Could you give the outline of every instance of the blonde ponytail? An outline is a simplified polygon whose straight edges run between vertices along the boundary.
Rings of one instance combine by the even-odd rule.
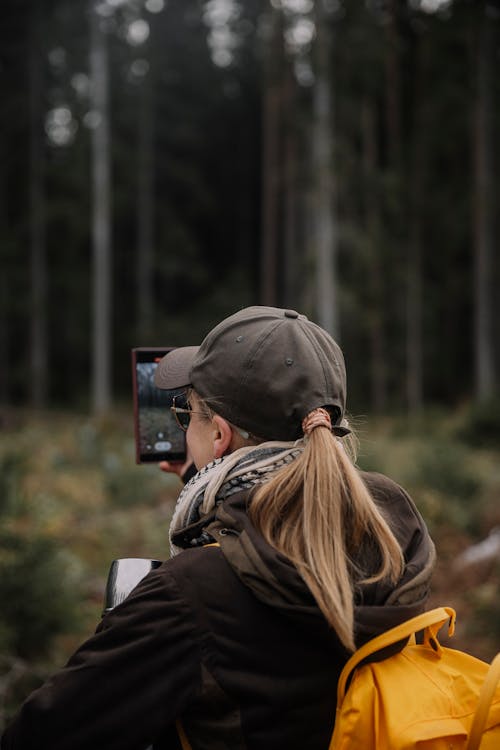
[[[354,635],[354,576],[362,577],[356,583],[371,583],[387,577],[394,582],[401,576],[404,563],[400,546],[341,443],[324,427],[318,427],[310,433],[301,455],[254,492],[248,514],[267,541],[294,563],[328,621],[335,630],[344,646],[351,651],[355,650]],[[355,551],[370,539],[379,550],[380,566],[371,576],[362,578],[363,571],[356,571],[352,561]]]

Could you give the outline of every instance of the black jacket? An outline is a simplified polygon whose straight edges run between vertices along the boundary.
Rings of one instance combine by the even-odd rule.
[[[242,491],[220,505],[215,514],[179,535],[187,547],[203,526],[221,546],[187,549],[145,577],[129,598],[104,618],[97,631],[71,658],[67,666],[31,695],[1,741],[1,750],[143,750],[154,742],[155,748],[178,748],[174,723],[179,716],[194,750],[280,750],[326,750],[334,723],[337,678],[348,656],[294,567],[263,540],[250,523],[246,511],[248,495]],[[422,519],[406,493],[382,475],[364,474],[363,478],[389,520],[405,554],[406,570],[396,590],[384,582],[359,589],[355,614],[357,645],[423,610],[435,551]]]

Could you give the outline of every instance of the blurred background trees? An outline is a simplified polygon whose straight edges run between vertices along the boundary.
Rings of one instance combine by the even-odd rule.
[[[341,338],[350,370],[351,403],[368,410],[407,409],[416,414],[424,405],[488,399],[498,391],[499,333],[493,293],[499,278],[497,239],[499,80],[499,3],[495,0],[206,0],[39,0],[33,3],[6,0],[1,31],[2,121],[1,262],[2,266],[1,393],[3,403],[66,404],[106,412],[114,397],[129,395],[128,350],[132,345],[198,342],[213,322],[247,303],[289,305],[304,311]]]
[[[387,472],[410,489],[430,525],[440,552],[435,603],[458,603],[467,623],[457,637],[485,658],[499,647],[498,553],[467,572],[455,566],[465,546],[494,536],[500,523],[500,328],[495,295],[499,282],[500,0],[3,0],[0,34],[0,395],[3,433],[0,437],[0,595],[5,605],[0,612],[0,719],[91,630],[100,613],[105,574],[113,556],[166,556],[166,528],[178,485],[149,467],[133,466],[130,360],[131,347],[195,344],[221,318],[248,304],[271,304],[302,310],[337,336],[347,357],[350,412],[363,415],[361,466]]]

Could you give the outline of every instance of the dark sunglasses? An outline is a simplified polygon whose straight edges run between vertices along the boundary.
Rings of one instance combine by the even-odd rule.
[[[185,432],[188,430],[192,414],[204,414],[206,417],[206,412],[196,411],[189,408],[189,402],[186,400],[185,393],[180,396],[174,396],[172,400],[173,404],[170,408],[173,413],[174,413],[177,425]],[[232,426],[244,439],[248,439],[250,437],[250,433],[233,425]],[[176,399],[181,399],[181,402],[187,406],[176,406]]]
[[[187,402],[184,394],[181,396],[173,396],[173,405],[170,407],[175,417],[177,425],[185,432],[186,432],[190,424],[191,414],[195,413],[202,414],[203,412],[193,410],[189,408],[189,402]],[[185,406],[176,406],[176,399],[182,400],[180,402],[187,405]]]

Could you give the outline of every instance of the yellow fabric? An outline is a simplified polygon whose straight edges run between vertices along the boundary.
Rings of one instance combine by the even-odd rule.
[[[437,640],[437,631],[449,619],[452,632],[455,618],[455,612],[448,608],[439,608],[411,620],[371,641],[355,653],[344,669],[339,681],[336,723],[329,750],[451,750],[477,750],[478,746],[467,745],[478,703],[478,697],[488,672],[488,664],[466,653],[440,646]],[[479,739],[482,733],[481,750],[500,750],[500,690],[495,666],[490,707],[483,710],[485,720],[483,729],[479,728]],[[411,642],[399,653],[382,661],[362,665],[356,670],[346,694],[345,687],[349,676],[358,663],[368,655],[424,628],[424,642],[421,646]]]
[[[500,652],[492,661],[487,677],[482,686],[480,694],[478,707],[476,711],[467,746],[467,750],[478,750],[481,744],[481,740],[487,720],[488,720],[489,710],[500,680]]]
[[[192,750],[191,746],[184,730],[184,728],[180,720],[176,720],[176,726],[177,732],[182,746],[182,750]]]

